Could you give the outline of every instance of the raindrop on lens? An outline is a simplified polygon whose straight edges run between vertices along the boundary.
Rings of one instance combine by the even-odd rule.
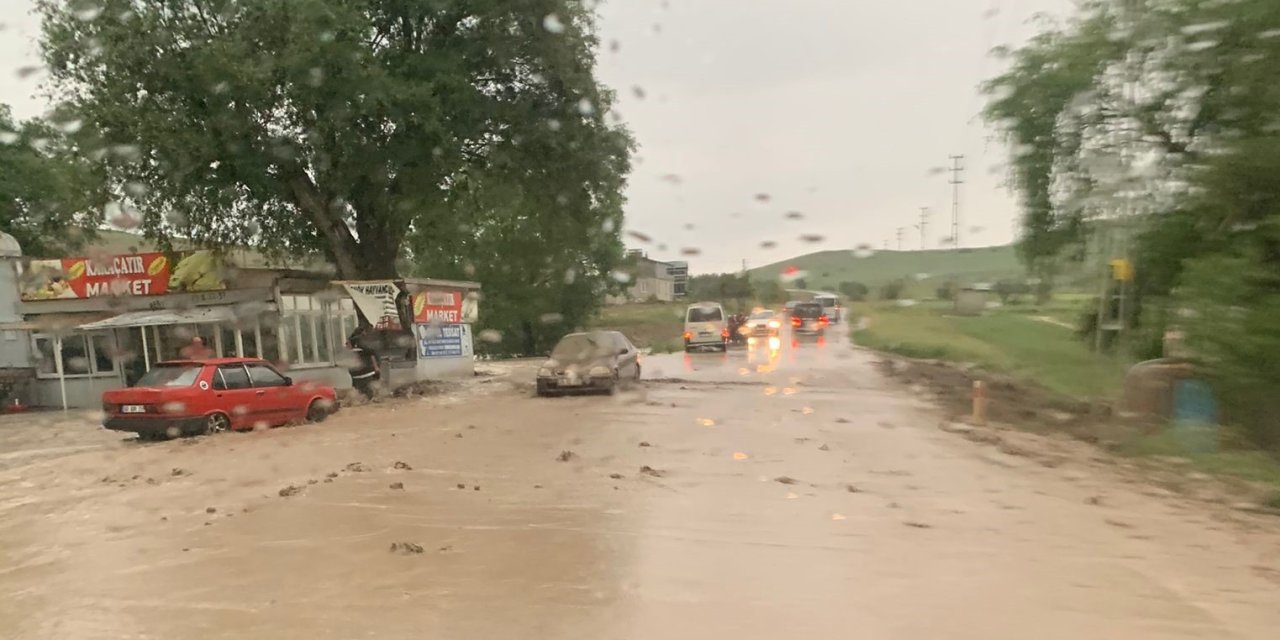
[[[542,23],[545,30],[553,34],[562,34],[565,30],[565,26],[557,14],[551,13],[545,16]]]
[[[498,343],[502,341],[502,335],[499,331],[492,329],[484,329],[478,335],[479,339],[485,342],[492,343]]]

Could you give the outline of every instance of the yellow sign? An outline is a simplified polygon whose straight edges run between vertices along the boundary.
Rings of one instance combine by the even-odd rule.
[[[1135,272],[1133,264],[1125,258],[1117,258],[1109,262],[1112,272],[1112,276],[1114,280],[1124,282],[1129,282],[1134,280]]]

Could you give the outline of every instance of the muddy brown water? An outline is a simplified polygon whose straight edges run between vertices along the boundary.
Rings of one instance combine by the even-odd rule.
[[[1093,455],[1070,456],[1053,467],[937,429],[941,414],[922,394],[881,377],[872,354],[854,349],[835,331],[828,341],[712,354],[646,357],[644,376],[665,380],[613,397],[534,398],[530,363],[515,364],[452,393],[355,408],[322,424],[138,446],[95,428],[87,415],[0,422],[5,464],[0,465],[0,637],[21,639],[172,638],[735,638],[1273,638],[1280,627],[1280,547],[1274,526],[1155,493]]]

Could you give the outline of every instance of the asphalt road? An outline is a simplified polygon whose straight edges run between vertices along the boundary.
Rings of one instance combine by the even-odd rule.
[[[324,424],[143,445],[95,430],[85,415],[49,427],[80,435],[37,441],[0,471],[0,637],[25,639],[632,638],[763,639],[794,638],[1275,638],[1280,621],[1280,545],[1273,524],[1210,510],[1135,480],[1113,463],[1085,448],[1049,467],[1018,451],[985,447],[938,428],[940,417],[922,389],[900,388],[880,377],[870,353],[852,349],[838,331],[822,342],[764,344],[726,354],[664,355],[644,358],[645,386],[614,397],[534,398],[531,363],[497,365],[499,373],[440,396],[349,409]],[[23,439],[7,429],[35,429],[2,425],[0,441],[21,452]]]

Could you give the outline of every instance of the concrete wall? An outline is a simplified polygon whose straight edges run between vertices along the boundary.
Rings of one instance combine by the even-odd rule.
[[[84,377],[68,378],[66,382],[67,402],[68,408],[86,410],[97,410],[101,408],[101,393],[107,390],[121,388],[125,386],[116,375],[108,377]],[[55,378],[41,378],[32,382],[28,389],[30,397],[25,400],[35,406],[53,408],[62,408],[59,381]]]
[[[19,295],[17,282],[16,259],[10,258],[0,258],[0,324],[22,322],[22,317],[18,312]],[[25,331],[10,331],[0,330],[0,367],[29,367],[31,362],[30,343],[29,333]]]

